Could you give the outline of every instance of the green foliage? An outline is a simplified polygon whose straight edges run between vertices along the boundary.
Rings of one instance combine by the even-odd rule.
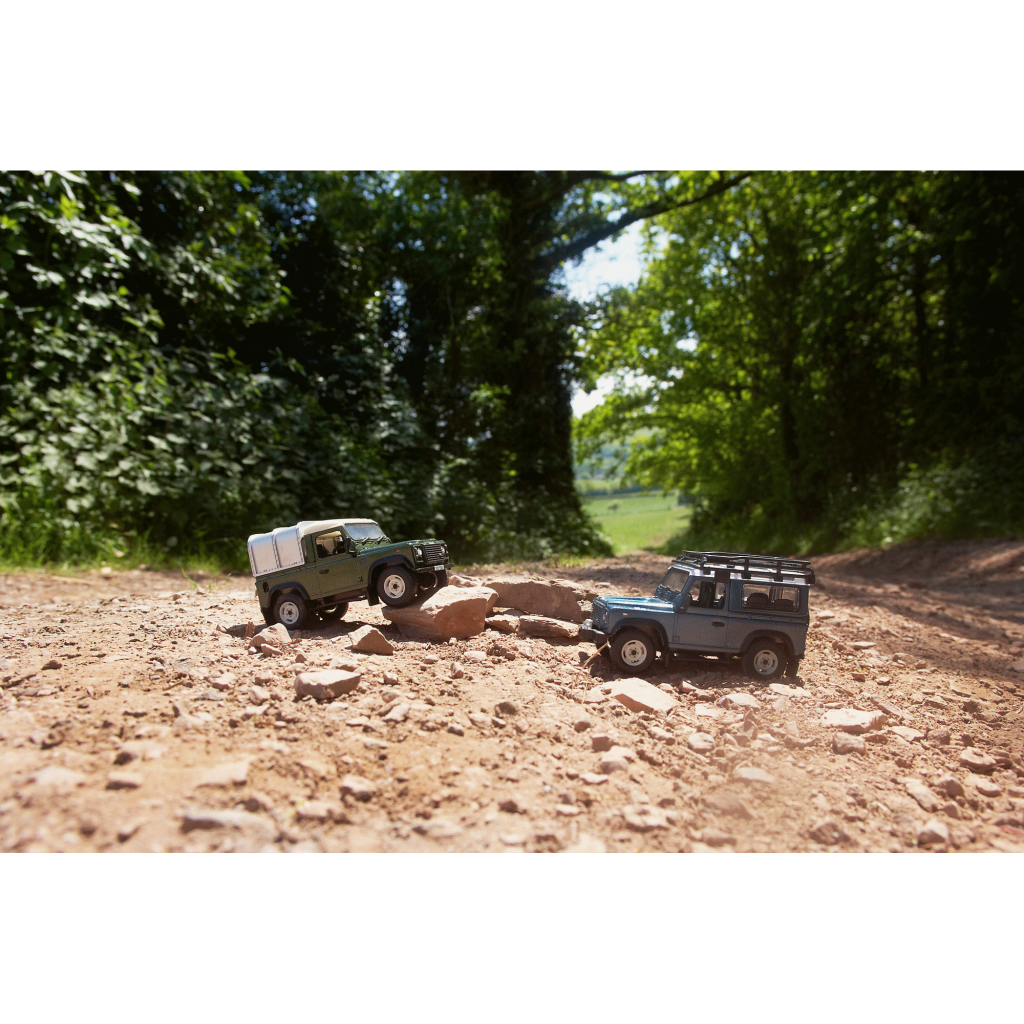
[[[1018,282],[1023,260],[1024,187],[1010,174],[760,174],[694,210],[662,219],[670,241],[635,292],[618,291],[607,298],[599,327],[588,341],[584,375],[618,374],[616,393],[582,419],[577,435],[578,461],[608,442],[647,429],[652,441],[633,448],[624,471],[648,485],[693,490],[696,504],[686,544],[762,550],[830,547],[884,531],[910,537],[938,530],[961,534],[984,501],[975,456],[1024,426],[1024,342]],[[1020,446],[1009,445],[1010,472],[999,477],[984,530],[1007,530],[1019,505],[1010,483],[1023,467]]]

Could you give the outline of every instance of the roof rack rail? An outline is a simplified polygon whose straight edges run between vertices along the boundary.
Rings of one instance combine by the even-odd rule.
[[[810,585],[815,584],[815,574],[809,561],[741,553],[683,551],[675,560],[689,562],[703,568],[709,567],[730,570],[740,570],[742,579],[752,579],[752,572],[762,576],[768,575],[776,582],[781,582],[801,580]]]

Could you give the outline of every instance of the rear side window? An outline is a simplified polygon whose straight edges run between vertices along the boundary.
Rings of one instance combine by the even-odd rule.
[[[765,584],[748,583],[743,585],[742,596],[742,608],[754,611],[797,611],[801,610],[800,593],[799,588]]]

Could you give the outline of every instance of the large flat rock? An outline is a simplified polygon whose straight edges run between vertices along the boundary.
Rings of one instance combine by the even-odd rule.
[[[825,712],[822,716],[821,721],[822,725],[853,734],[860,734],[884,728],[888,718],[882,711],[862,711],[854,709],[836,709]]]
[[[578,600],[577,589],[572,585],[551,580],[519,580],[508,578],[485,579],[485,585],[497,593],[496,607],[517,608],[532,614],[581,624],[585,617]]]
[[[385,605],[380,606],[383,615],[410,635],[442,640],[451,638],[464,639],[480,634],[485,630],[487,614],[494,608],[497,598],[497,592],[489,587],[444,587],[428,597],[402,608],[395,608]]]

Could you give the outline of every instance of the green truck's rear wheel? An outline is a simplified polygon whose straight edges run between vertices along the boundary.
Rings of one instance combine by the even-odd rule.
[[[319,609],[318,613],[321,619],[325,621],[336,621],[343,618],[348,608],[348,603],[343,602],[333,606]]]
[[[304,627],[308,619],[308,607],[304,599],[299,594],[292,592],[280,594],[275,602],[275,616],[278,622],[290,630],[298,629]]]

